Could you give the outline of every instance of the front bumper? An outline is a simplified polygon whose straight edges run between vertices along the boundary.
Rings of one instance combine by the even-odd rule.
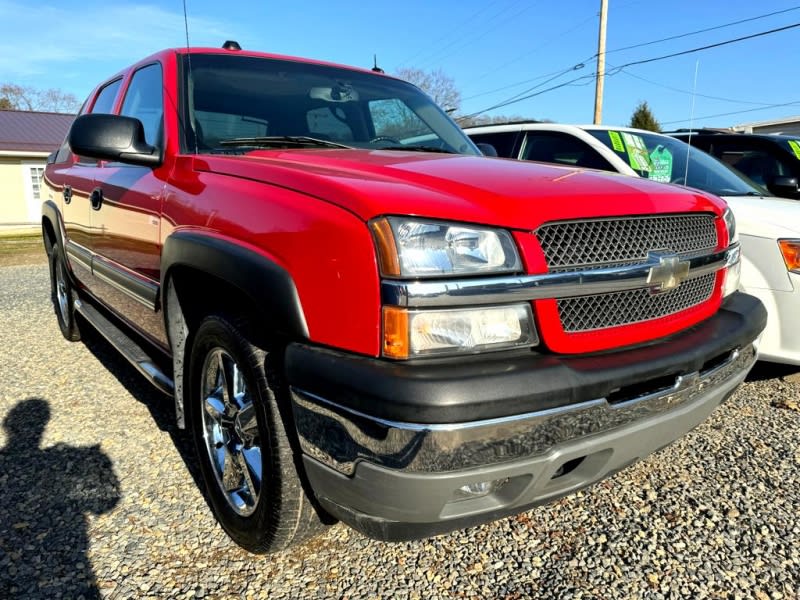
[[[498,518],[559,497],[605,477],[677,439],[703,421],[741,383],[757,357],[752,343],[764,326],[766,317],[762,304],[747,295],[734,294],[717,315],[691,329],[654,345],[588,357],[529,356],[506,360],[505,375],[483,363],[467,363],[473,370],[462,385],[456,377],[465,367],[462,360],[454,375],[444,362],[423,367],[429,377],[417,378],[414,365],[391,365],[388,380],[376,388],[375,377],[387,374],[384,361],[355,358],[305,346],[291,346],[286,356],[294,416],[307,476],[317,498],[327,510],[362,533],[378,539],[399,540],[423,537]],[[483,496],[463,499],[459,487],[500,481],[498,488]],[[485,378],[494,383],[492,407],[475,399]],[[314,354],[332,369],[318,369],[316,379],[304,379]],[[364,373],[379,369],[372,377],[352,378],[353,359]],[[451,415],[458,406],[462,418],[444,422],[424,417]],[[427,393],[413,399],[406,395],[416,387]],[[377,394],[384,402],[365,410],[365,402],[375,402]],[[415,419],[390,416],[415,413],[421,416]],[[530,406],[529,410],[514,410],[521,405]]]

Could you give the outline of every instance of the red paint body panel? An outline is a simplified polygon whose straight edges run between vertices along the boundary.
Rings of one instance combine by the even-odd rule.
[[[169,187],[164,204],[163,242],[174,230],[189,228],[222,237],[260,253],[288,271],[294,279],[312,340],[318,343],[374,356],[379,353],[380,309],[377,265],[371,236],[365,223],[352,214],[334,205],[276,186],[267,186],[259,182],[181,168],[176,170]],[[179,161],[181,167],[192,164],[193,158]]]

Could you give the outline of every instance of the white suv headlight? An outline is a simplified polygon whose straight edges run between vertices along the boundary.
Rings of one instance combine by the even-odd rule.
[[[735,218],[731,210],[728,206],[723,213],[723,219],[726,225],[728,233],[728,246],[738,242],[739,241]]]
[[[501,229],[485,228],[470,225],[401,217],[385,217],[372,222],[371,226],[377,243],[381,272],[383,276],[420,278],[459,275],[492,274],[513,272],[521,270],[521,262],[510,232]]]

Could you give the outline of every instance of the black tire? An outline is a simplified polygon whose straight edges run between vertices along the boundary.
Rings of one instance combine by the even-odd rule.
[[[189,365],[185,406],[208,496],[218,522],[235,542],[250,552],[259,553],[279,551],[301,542],[324,530],[324,526],[303,488],[278,404],[283,388],[280,371],[275,368],[270,354],[252,344],[246,337],[246,326],[221,316],[209,316],[202,321],[193,337]],[[257,475],[259,463],[261,472],[260,482]]]
[[[60,246],[53,244],[49,258],[51,282],[51,297],[57,318],[59,329],[66,340],[74,342],[81,340],[81,335],[75,315],[75,293]]]

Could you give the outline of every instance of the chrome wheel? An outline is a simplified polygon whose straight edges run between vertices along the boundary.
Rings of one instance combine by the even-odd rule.
[[[56,296],[60,315],[64,323],[68,323],[71,317],[69,303],[69,291],[64,266],[61,260],[57,256],[55,264]]]
[[[201,385],[203,436],[210,461],[218,486],[231,508],[240,516],[245,517],[254,513],[260,495],[263,478],[261,443],[252,393],[239,366],[228,352],[217,346],[207,353],[202,369],[202,381]]]

